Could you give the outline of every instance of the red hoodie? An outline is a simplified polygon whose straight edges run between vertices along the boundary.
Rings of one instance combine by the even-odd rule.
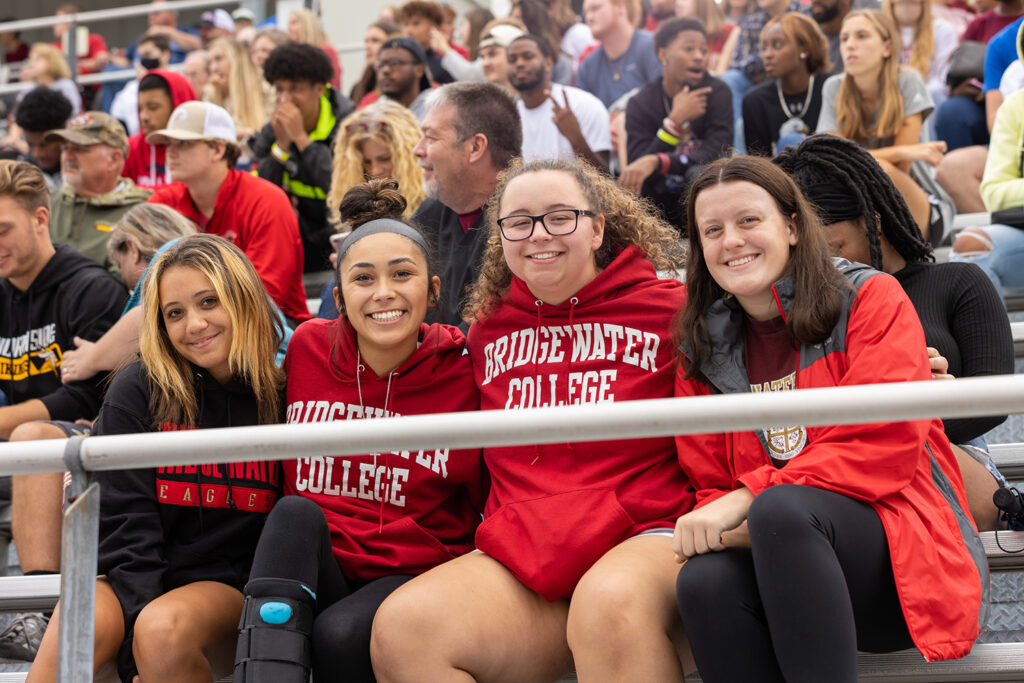
[[[130,178],[138,185],[142,187],[154,188],[170,184],[172,180],[165,164],[166,145],[152,145],[145,141],[146,132],[141,132],[129,138],[129,150],[122,176]],[[197,99],[190,82],[181,74],[165,70],[153,70],[146,73],[162,77],[170,89],[172,104],[172,110],[184,102]]]
[[[545,304],[532,295],[523,281],[514,277],[509,292],[495,311],[470,327],[469,348],[481,394],[481,409],[510,409],[671,397],[675,367],[669,322],[685,301],[685,286],[674,280],[659,280],[653,266],[636,247],[629,247],[577,294],[557,307]],[[634,535],[653,529],[673,529],[676,519],[693,506],[693,494],[678,462],[672,437],[486,448],[483,455],[491,475],[491,491],[476,538],[477,547],[504,564],[524,584],[550,601],[570,596],[580,578],[606,551]]]
[[[328,521],[335,556],[345,577],[363,582],[390,574],[418,574],[473,549],[473,538],[486,492],[486,476],[479,449],[439,450],[296,459],[282,463],[285,495],[304,495],[321,506]],[[420,325],[420,346],[402,365],[387,375],[378,377],[372,369],[358,363],[355,331],[345,317],[333,321],[315,319],[302,324],[291,338],[285,364],[289,379],[287,390],[287,422],[297,423],[478,410],[479,398],[468,357],[464,353],[465,338],[457,328],[444,325]]]
[[[197,208],[185,184],[178,181],[158,189],[146,201],[168,205],[195,223],[203,232],[224,237],[241,249],[253,264],[267,292],[285,315],[297,321],[310,320],[302,277],[304,258],[297,217],[285,192],[273,183],[236,169],[230,169],[218,190],[213,216],[208,219]]]

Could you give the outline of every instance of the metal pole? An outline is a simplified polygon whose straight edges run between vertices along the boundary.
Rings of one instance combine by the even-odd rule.
[[[95,596],[100,492],[98,483],[90,481],[90,474],[82,468],[81,449],[85,436],[72,436],[67,442],[65,448],[65,462],[72,475],[62,532],[61,579],[61,608],[59,620],[58,683],[90,683],[93,675]]]
[[[69,69],[71,73],[71,79],[77,84],[78,73],[77,70],[77,30],[78,24],[77,15],[71,15],[71,25],[67,32],[68,40],[67,38],[68,53],[66,56]],[[86,106],[83,108],[87,109],[90,107]]]

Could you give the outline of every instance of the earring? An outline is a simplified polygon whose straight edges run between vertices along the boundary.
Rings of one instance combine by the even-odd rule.
[[[806,59],[807,56],[806,53],[800,53],[799,57],[801,58],[799,59]]]

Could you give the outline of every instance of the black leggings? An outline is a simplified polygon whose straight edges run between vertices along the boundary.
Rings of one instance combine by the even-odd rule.
[[[298,496],[288,496],[278,501],[268,517],[257,547],[249,579],[287,579],[301,582],[316,593],[316,616],[313,629],[313,678],[319,683],[331,681],[374,682],[369,649],[372,621],[378,608],[392,592],[413,577],[406,575],[387,576],[363,584],[345,579],[333,555],[328,526],[322,510],[316,503]]]
[[[734,549],[697,556],[684,563],[677,580],[677,603],[702,679],[709,683],[721,681],[764,681],[856,683],[856,651],[888,652],[913,646],[897,596],[886,536],[878,516],[869,505],[834,492],[797,485],[781,485],[768,488],[756,497],[747,515],[752,549]]]

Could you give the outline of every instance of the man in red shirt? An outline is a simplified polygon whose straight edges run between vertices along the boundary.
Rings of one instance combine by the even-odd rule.
[[[226,110],[210,103],[191,101],[182,104],[173,111],[166,128],[150,133],[146,139],[150,144],[167,145],[166,161],[173,183],[158,189],[150,198],[150,202],[169,205],[196,223],[201,231],[222,236],[237,245],[251,260],[268,293],[292,324],[309,319],[302,279],[304,257],[296,215],[284,191],[272,183],[235,169],[234,165],[240,153],[234,123]]]
[[[98,73],[110,62],[110,55],[105,41],[101,35],[89,32],[86,46],[76,45],[77,69],[79,74]],[[63,40],[71,26],[71,22],[66,22],[53,25],[53,32],[55,39],[54,46],[64,51]],[[80,11],[76,4],[66,3],[57,8],[54,15],[58,17],[71,14],[76,14]]]

